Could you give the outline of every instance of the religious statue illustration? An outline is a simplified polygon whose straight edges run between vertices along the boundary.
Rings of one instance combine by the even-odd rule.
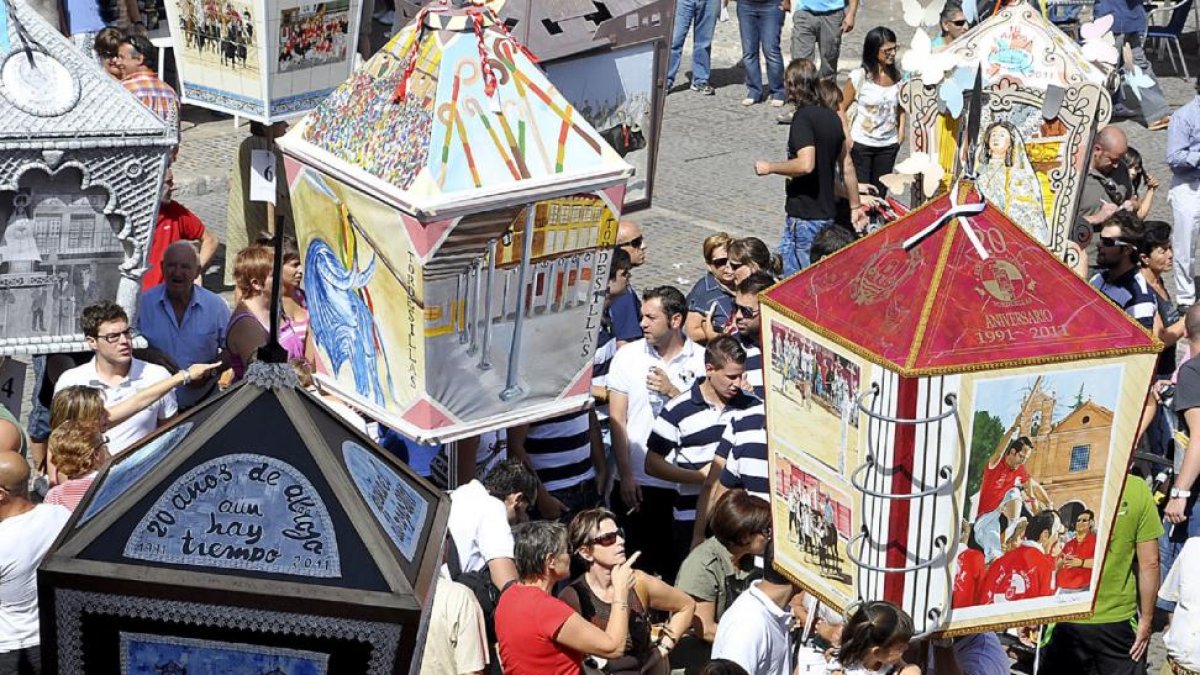
[[[1043,245],[1049,245],[1049,232],[1042,200],[1041,186],[1027,155],[1023,139],[1014,125],[1005,121],[996,121],[989,126],[984,135],[984,142],[979,149],[976,163],[978,174],[976,185],[979,193]]]
[[[335,375],[346,362],[350,363],[356,390],[359,394],[372,399],[381,407],[385,405],[384,393],[379,381],[378,360],[381,355],[388,373],[388,390],[391,391],[391,377],[382,341],[378,338],[371,309],[361,295],[375,272],[375,259],[360,269],[356,250],[348,264],[344,264],[332,248],[323,239],[317,238],[310,243],[306,253],[304,287],[311,306],[310,319],[315,341],[328,355]]]
[[[35,236],[34,222],[28,212],[29,197],[25,195],[18,195],[14,200],[14,211],[7,222],[0,245],[0,262],[8,263],[8,272],[32,272],[35,264],[42,262]]]

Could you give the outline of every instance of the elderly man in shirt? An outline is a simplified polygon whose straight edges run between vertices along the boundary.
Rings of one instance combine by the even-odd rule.
[[[169,246],[163,254],[161,268],[164,282],[144,292],[140,300],[137,321],[138,332],[147,339],[150,346],[170,356],[178,367],[185,368],[196,363],[211,363],[219,360],[226,338],[226,328],[230,318],[230,308],[220,296],[194,283],[200,274],[200,260],[194,245],[187,241],[177,241]],[[195,380],[175,393],[179,407],[184,410],[196,405],[212,391],[217,378],[210,376]]]

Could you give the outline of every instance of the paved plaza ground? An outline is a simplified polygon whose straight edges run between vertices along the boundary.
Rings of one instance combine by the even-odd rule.
[[[675,284],[685,291],[703,274],[701,241],[710,234],[723,230],[735,236],[758,236],[774,247],[783,223],[783,178],[755,176],[752,165],[756,159],[784,160],[787,127],[775,124],[777,109],[762,105],[745,108],[738,104],[744,96],[736,15],[730,21],[718,23],[713,50],[713,98],[686,90],[690,61],[690,42],[676,89],[667,98],[651,208],[627,215],[642,225],[649,245],[648,264],[636,271],[634,283],[641,288],[662,284]],[[249,134],[246,126],[236,127],[229,118],[217,118],[205,110],[185,108],[181,151],[175,169],[178,200],[196,212],[216,235],[224,240],[229,168],[238,144]],[[838,72],[843,76],[859,63],[862,37],[874,26],[887,25],[899,34],[902,52],[914,31],[903,23],[900,0],[870,0],[860,9],[855,30],[845,37]],[[1170,179],[1164,160],[1166,132],[1150,132],[1134,122],[1121,122],[1133,145],[1142,152],[1148,172],[1164,181],[1152,212],[1152,218],[1171,220],[1165,192]],[[1193,85],[1180,75],[1172,74],[1168,63],[1155,61],[1156,72],[1172,108],[1186,103],[1193,95]],[[1163,657],[1161,638],[1156,634],[1151,654],[1152,672],[1157,673]],[[1184,37],[1184,50],[1195,56],[1198,47],[1191,27]],[[218,289],[222,275],[214,269],[206,275],[206,285]],[[1194,72],[1200,72],[1200,65],[1194,57],[1189,64]],[[784,28],[785,61],[790,25]],[[377,24],[376,44],[383,44]]]

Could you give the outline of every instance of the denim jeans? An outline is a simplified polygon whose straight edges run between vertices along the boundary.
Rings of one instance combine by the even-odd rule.
[[[757,101],[763,98],[762,76],[759,58],[760,50],[765,57],[770,98],[781,100],[786,99],[783,84],[784,65],[781,53],[781,33],[785,15],[776,0],[757,1],[753,0],[742,0],[737,3],[737,8],[742,50],[742,61],[745,72],[745,82],[747,89],[747,97]]]
[[[782,259],[784,277],[790,276],[811,264],[810,251],[812,243],[817,233],[826,226],[833,224],[833,219],[809,220],[787,216],[784,230],[779,249],[779,253]]]
[[[680,64],[682,52],[689,31],[694,24],[693,47],[693,70],[691,79],[692,85],[708,84],[711,68],[711,47],[716,24],[720,13],[721,0],[677,0],[666,82],[668,88],[673,87]]]

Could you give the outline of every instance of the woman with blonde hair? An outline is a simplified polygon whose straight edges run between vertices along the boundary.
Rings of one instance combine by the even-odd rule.
[[[733,238],[724,231],[708,236],[703,242],[702,249],[708,272],[692,287],[687,296],[689,309],[685,326],[687,336],[697,343],[703,344],[725,332],[733,317],[734,276],[727,249]]]
[[[559,598],[587,620],[603,630],[606,626],[614,604],[628,604],[628,636],[621,656],[609,659],[601,670],[605,673],[644,674],[669,672],[669,654],[677,642],[691,627],[696,604],[692,598],[655,577],[635,570],[632,586],[625,595],[619,593],[613,582],[613,570],[627,562],[623,530],[617,527],[615,514],[601,507],[579,512],[568,526],[572,553],[586,565],[586,571],[560,593]],[[651,640],[651,611],[667,612],[671,616],[661,630],[657,641]]]
[[[68,420],[53,430],[48,441],[48,450],[60,476],[66,479],[48,491],[44,503],[61,505],[73,511],[92,484],[98,472],[110,458],[107,447],[107,441],[98,425],[84,420]]]
[[[239,251],[234,262],[234,276],[238,301],[231,316],[227,332],[227,343],[235,382],[241,379],[248,364],[255,359],[258,349],[267,344],[270,336],[274,252],[271,247],[255,244]],[[287,352],[288,358],[304,358],[304,340],[296,332],[292,322],[284,315],[279,324],[279,343]]]

